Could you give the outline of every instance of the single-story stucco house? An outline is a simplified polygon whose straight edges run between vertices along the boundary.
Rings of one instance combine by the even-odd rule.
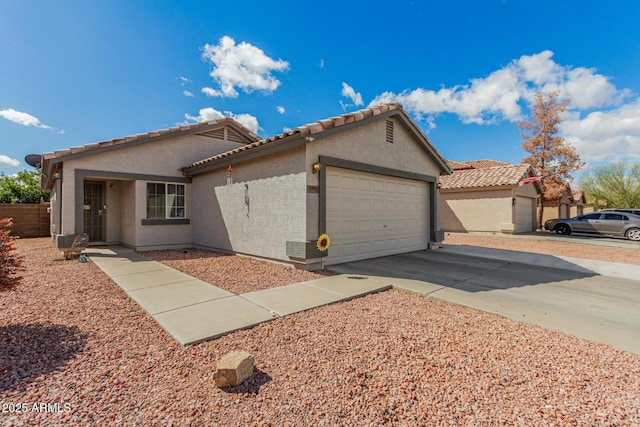
[[[537,227],[537,201],[543,190],[538,182],[519,185],[520,180],[534,175],[533,167],[526,164],[513,164],[492,160],[481,160],[458,162],[449,160],[448,164],[453,171],[451,175],[441,177],[440,201],[441,229],[446,232],[499,232],[508,234],[535,231]]]
[[[323,263],[330,264],[430,248],[433,243],[442,241],[438,220],[438,185],[440,176],[451,173],[451,169],[429,140],[398,103],[386,103],[302,126],[263,140],[231,118],[183,126],[42,154],[42,185],[51,191],[51,233],[55,238],[86,233],[91,243],[120,244],[139,250],[197,247],[270,259],[312,269],[320,265],[321,255],[315,243],[319,235],[326,232],[332,241]]]

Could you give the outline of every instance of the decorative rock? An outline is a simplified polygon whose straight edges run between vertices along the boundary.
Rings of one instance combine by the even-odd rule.
[[[254,357],[245,351],[232,351],[225,355],[218,363],[216,372],[214,376],[215,383],[217,387],[225,387],[236,386],[240,384],[252,375],[255,362]]]

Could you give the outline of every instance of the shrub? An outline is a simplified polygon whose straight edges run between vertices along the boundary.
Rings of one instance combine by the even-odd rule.
[[[11,218],[0,219],[0,287],[15,284],[22,278],[18,274],[23,270],[22,263],[22,256],[16,253],[15,238],[10,234],[13,223]]]

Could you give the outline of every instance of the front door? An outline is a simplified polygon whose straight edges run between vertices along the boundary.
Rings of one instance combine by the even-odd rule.
[[[105,210],[104,200],[105,184],[102,182],[84,182],[84,203],[83,207],[84,217],[84,231],[88,236],[90,242],[97,242],[104,241],[104,224]]]

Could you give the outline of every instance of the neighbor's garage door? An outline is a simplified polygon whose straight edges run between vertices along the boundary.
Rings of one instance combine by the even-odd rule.
[[[526,232],[535,231],[534,225],[537,220],[536,217],[536,199],[519,196],[516,196],[515,221],[515,232]]]
[[[327,167],[326,188],[326,228],[332,242],[325,263],[332,264],[426,249],[428,244],[429,228],[429,213],[427,183],[423,182],[331,167]]]

